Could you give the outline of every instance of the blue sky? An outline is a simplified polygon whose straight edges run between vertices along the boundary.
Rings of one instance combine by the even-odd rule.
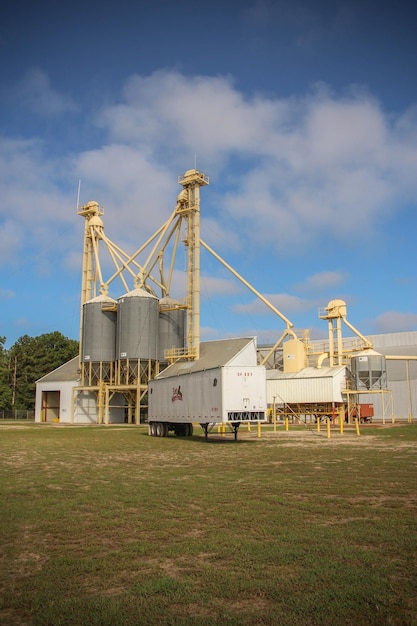
[[[57,330],[78,340],[83,222],[76,212],[78,183],[81,179],[81,204],[95,199],[104,209],[105,234],[128,252],[137,249],[171,214],[179,192],[178,175],[196,166],[210,177],[210,185],[201,190],[202,238],[288,318],[296,329],[310,329],[313,338],[327,335],[327,324],[318,318],[318,310],[336,297],[347,301],[349,321],[364,334],[417,330],[416,236],[417,232],[417,8],[410,2],[229,0],[225,3],[179,0],[174,3],[121,0],[111,6],[96,2],[5,2],[0,27],[0,336],[6,336],[8,348],[23,334],[33,336]],[[277,339],[284,323],[273,315],[207,253],[202,251],[201,338],[256,335],[260,343]],[[122,285],[113,294],[114,298],[125,293]],[[179,266],[177,285],[183,283]]]

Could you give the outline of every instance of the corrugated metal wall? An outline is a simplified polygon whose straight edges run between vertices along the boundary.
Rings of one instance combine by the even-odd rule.
[[[341,391],[345,386],[345,376],[343,368],[332,376],[315,376],[310,378],[302,375],[298,376],[271,378],[267,378],[267,400],[268,404],[272,404],[275,396],[275,403],[308,403],[343,402],[344,400]]]
[[[407,419],[410,414],[417,421],[417,360],[408,360],[408,366],[406,360],[386,360],[387,373],[387,385],[392,394],[392,402],[395,417],[399,419]],[[392,355],[399,356],[417,356],[417,331],[408,331],[410,332],[393,333],[369,336],[370,341],[374,344],[374,348],[386,356]],[[383,417],[383,398],[378,394],[366,394],[367,402],[374,402],[375,417]],[[391,407],[388,406],[389,417],[391,417]],[[389,398],[384,398],[384,402],[386,406]]]

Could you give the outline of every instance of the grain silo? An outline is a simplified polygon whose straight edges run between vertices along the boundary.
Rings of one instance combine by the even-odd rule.
[[[185,319],[186,321],[185,309],[176,301],[169,297],[164,297],[159,302],[159,360],[164,363],[168,360],[165,355],[165,351],[170,351],[174,350],[179,351],[184,350],[185,334]]]
[[[368,390],[377,389],[387,389],[387,383],[385,356],[372,349],[365,349],[351,358],[351,370],[356,386],[358,390],[364,389]]]
[[[115,360],[116,356],[116,323],[117,319],[116,306],[116,301],[105,295],[100,295],[88,301],[83,305],[82,361],[85,362],[111,362]]]
[[[158,360],[158,298],[144,290],[139,288],[126,293],[118,299],[117,330],[117,360]]]

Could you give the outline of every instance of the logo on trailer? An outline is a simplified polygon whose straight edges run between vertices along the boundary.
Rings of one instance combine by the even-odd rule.
[[[172,393],[172,402],[174,402],[177,400],[183,401],[183,397],[180,386],[177,387],[174,387]]]

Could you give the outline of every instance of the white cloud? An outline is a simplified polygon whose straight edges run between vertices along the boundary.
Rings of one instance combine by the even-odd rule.
[[[294,313],[306,310],[316,305],[310,301],[288,294],[263,294],[266,299],[279,311],[287,317],[287,313]],[[238,314],[271,314],[271,309],[263,302],[259,298],[245,304],[243,303],[233,306],[233,311]]]
[[[0,215],[4,224],[16,224],[14,233],[3,235],[10,255],[28,241],[52,257],[56,240],[63,240],[68,267],[82,243],[81,220],[75,214],[76,182],[81,178],[81,201],[97,200],[104,208],[105,234],[123,248],[133,251],[170,216],[181,188],[175,177],[193,165],[196,153],[202,170],[211,177],[211,188],[201,190],[202,238],[213,247],[246,253],[249,240],[257,251],[269,250],[272,262],[280,251],[289,257],[303,246],[318,246],[329,240],[352,244],[374,237],[384,219],[414,202],[417,189],[415,139],[417,124],[415,107],[398,116],[386,114],[372,97],[356,91],[339,98],[325,86],[317,86],[303,98],[278,98],[243,94],[227,76],[186,76],[176,71],[160,71],[148,76],[132,76],[114,105],[103,105],[96,121],[102,130],[102,144],[80,153],[46,158],[44,146],[35,140],[5,140],[0,148]],[[30,102],[45,111],[49,105],[52,113],[73,109],[74,103],[56,93],[47,76],[37,69],[23,82]],[[323,273],[309,278],[303,288],[310,289],[339,286],[344,277],[336,272]],[[291,312],[309,303],[283,295],[277,297],[280,310]],[[220,290],[224,285],[213,281]]]
[[[49,158],[45,155],[46,150],[44,145],[36,139],[18,139],[0,138],[0,189],[1,193],[0,216],[12,216],[23,224],[29,217],[33,218],[50,219],[51,223],[67,221],[70,216],[64,209],[68,202],[67,198],[60,188],[68,174],[66,167],[66,158],[57,159]],[[34,219],[30,219],[30,228],[36,227],[39,222]],[[72,206],[75,212],[75,188],[74,191],[74,202]]]
[[[298,103],[294,109],[295,113],[287,131],[283,125],[271,128],[268,150],[269,154],[253,167],[244,178],[241,185],[227,195],[226,207],[233,216],[244,218],[254,237],[267,242],[278,241],[285,252],[294,243],[308,243],[320,237],[331,237],[339,240],[366,239],[387,215],[394,212],[406,197],[410,202],[417,188],[413,172],[417,167],[417,156],[410,149],[408,140],[399,141],[395,128],[388,129],[388,121],[373,101],[354,98],[340,102],[335,97],[319,95]]]
[[[225,230],[224,224],[212,218],[205,218],[204,215],[206,212],[204,195],[203,194],[201,212],[202,210],[201,227],[201,239],[208,245],[218,254],[220,249],[225,248],[229,251],[235,252],[241,248],[240,234],[238,230],[234,231],[229,230]],[[206,254],[210,254],[208,250]]]
[[[311,101],[306,118],[306,145],[310,150],[309,156],[312,160],[315,168],[340,166],[344,164],[351,166],[356,170],[359,166],[364,167],[369,162],[376,163],[383,157],[386,148],[387,132],[386,123],[377,103],[360,96],[339,101],[330,97]]]
[[[7,93],[7,97],[15,102],[17,106],[22,106],[42,116],[53,116],[77,110],[77,105],[71,96],[60,93],[51,86],[49,78],[45,71],[38,67],[34,67],[29,70],[23,78],[14,85]]]
[[[304,291],[311,292],[321,292],[330,288],[334,288],[340,286],[346,279],[347,275],[345,272],[328,270],[329,271],[323,271],[310,276],[304,281],[295,285],[294,284],[294,289],[304,292]]]
[[[157,175],[161,167],[170,171],[190,162],[195,152],[202,161],[201,168],[228,191],[220,199],[223,220],[238,220],[241,229],[245,229],[254,240],[270,245],[274,241],[279,241],[282,250],[320,238],[332,237],[342,241],[351,240],[352,235],[366,240],[385,217],[398,210],[400,203],[413,200],[417,187],[414,173],[417,167],[417,158],[409,136],[417,127],[415,113],[409,111],[397,119],[384,113],[377,102],[367,94],[356,90],[342,97],[335,96],[326,86],[320,85],[303,98],[267,98],[258,94],[249,97],[240,92],[227,77],[196,76],[187,77],[177,72],[159,71],[146,77],[132,76],[127,83],[120,103],[102,109],[98,122],[108,134],[113,147],[102,148],[103,153],[123,144],[126,150],[124,164],[129,145],[133,155],[138,151],[149,166],[147,173]],[[223,174],[234,158],[239,158],[242,169],[240,177],[232,180]],[[102,174],[114,179],[107,163]],[[132,179],[128,169],[119,180]]]
[[[226,279],[202,274],[201,279],[201,294],[202,298],[207,298],[212,296],[233,295],[242,291],[242,286],[235,278]]]
[[[14,265],[24,245],[24,237],[23,230],[20,224],[15,221],[10,219],[7,219],[0,224],[0,264],[12,264]]]
[[[103,219],[107,236],[120,244],[121,235],[131,244],[133,239],[138,246],[142,243],[166,221],[176,206],[176,196],[182,189],[176,185],[175,176],[162,166],[148,160],[145,153],[131,146],[114,144],[82,153],[75,159],[73,164],[76,174],[81,180],[82,203],[95,199],[104,209]]]
[[[0,289],[0,299],[2,300],[6,300],[11,299],[15,297],[15,293],[13,290],[7,289]]]
[[[200,280],[200,295],[202,300],[209,300],[215,297],[220,297],[232,295],[241,292],[241,285],[234,279],[221,278],[209,275],[202,270]],[[170,294],[174,299],[184,300],[188,287],[188,280],[184,264],[184,271],[176,269],[173,273]],[[156,271],[157,276],[160,277]]]
[[[63,260],[76,242],[77,227],[72,230],[71,226],[75,221],[75,189],[73,204],[69,205],[68,197],[62,187],[67,186],[66,177],[65,159],[50,159],[45,156],[44,146],[38,140],[0,139],[0,257],[10,264],[29,262],[43,274],[48,264]],[[31,259],[22,253],[31,250]],[[59,254],[57,254],[57,242],[59,242]]]
[[[395,332],[408,331],[413,329],[417,329],[417,313],[407,313],[395,311],[386,311],[380,315],[375,319],[373,324],[375,328],[376,332],[382,333]]]
[[[221,338],[223,336],[222,335],[217,328],[215,328],[207,326],[202,326],[200,329],[200,336],[202,341],[210,341]]]
[[[136,145],[146,152],[152,150],[155,155],[161,152],[175,160],[179,151],[189,155],[190,160],[195,154],[213,167],[213,171],[218,171],[227,155],[234,152],[262,154],[276,117],[281,115],[281,104],[257,97],[248,99],[234,87],[232,81],[225,77],[196,76],[189,78],[177,72],[167,71],[158,71],[148,77],[132,76],[126,84],[123,103],[103,109],[97,123],[108,130],[111,141]]]

